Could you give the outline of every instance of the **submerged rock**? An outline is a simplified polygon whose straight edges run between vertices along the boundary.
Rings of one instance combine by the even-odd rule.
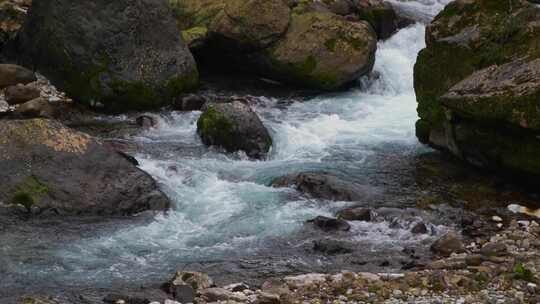
[[[312,196],[316,198],[338,201],[360,201],[373,196],[377,194],[377,190],[371,187],[354,183],[339,179],[338,177],[325,173],[308,172],[306,173],[293,174],[278,178],[271,183],[275,187],[284,187],[295,186],[298,191]]]
[[[263,158],[270,149],[272,144],[272,140],[268,132],[255,112],[250,107],[239,101],[234,101],[231,103],[219,103],[209,105],[199,119],[197,123],[197,131],[203,141],[206,145],[223,147],[228,152],[244,151],[249,157],[256,158]]]
[[[170,203],[168,199],[158,188],[155,181],[149,176],[115,151],[88,135],[68,129],[58,122],[44,119],[35,119],[31,120],[0,120],[0,177],[3,181],[0,185],[0,199],[4,204],[24,206],[28,211],[39,213],[49,210],[61,214],[131,214],[147,210],[163,210],[168,208]]]
[[[132,1],[127,0],[107,1],[63,1],[35,1],[30,10],[28,19],[20,33],[19,46],[25,61],[34,66],[51,80],[53,84],[67,92],[75,101],[95,105],[103,105],[106,110],[119,111],[130,109],[143,109],[160,106],[172,102],[173,97],[196,86],[198,82],[198,74],[194,59],[182,39],[170,10],[165,1],[154,0]]]
[[[528,176],[540,176],[540,113],[538,109],[540,90],[539,70],[540,66],[540,52],[538,46],[540,42],[540,8],[525,0],[496,2],[489,0],[458,0],[449,4],[428,27],[426,36],[427,48],[420,52],[415,69],[415,88],[419,104],[418,111],[420,118],[417,124],[417,136],[421,141],[439,149],[445,150],[476,166]]]
[[[311,220],[309,220],[306,222],[312,224],[316,227],[324,231],[330,232],[331,231],[349,231],[351,227],[350,224],[345,221],[341,219],[328,218],[328,217],[321,216],[317,216],[317,217]]]

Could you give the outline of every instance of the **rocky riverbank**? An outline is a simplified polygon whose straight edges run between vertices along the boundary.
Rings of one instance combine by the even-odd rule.
[[[346,271],[336,274],[319,274],[315,273],[275,278],[265,282],[260,286],[251,286],[246,283],[238,283],[217,287],[209,276],[198,272],[182,271],[177,272],[170,281],[163,284],[160,292],[117,293],[104,296],[103,302],[113,304],[127,304],[144,303],[148,304],[207,303],[267,303],[271,304],[288,303],[471,303],[536,303],[540,301],[540,293],[538,272],[540,268],[540,257],[537,252],[540,248],[540,226],[536,219],[514,221],[505,224],[494,218],[491,224],[497,227],[498,231],[491,236],[478,238],[471,242],[462,245],[460,239],[453,239],[447,235],[442,237],[432,248],[435,254],[451,255],[437,259],[419,270],[400,273],[357,273]],[[22,299],[19,304],[60,304],[77,303],[63,298],[33,296]]]

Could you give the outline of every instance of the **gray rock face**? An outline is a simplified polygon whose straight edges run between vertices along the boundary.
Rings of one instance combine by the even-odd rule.
[[[172,101],[172,97],[195,86],[198,81],[198,74],[193,57],[182,39],[170,10],[165,1],[157,0],[76,1],[64,0],[56,1],[45,0],[34,2],[30,10],[28,19],[21,31],[19,47],[26,61],[34,66],[77,101],[92,104],[99,102],[112,111],[122,111],[128,109],[143,109],[162,105]]]
[[[441,97],[441,102],[447,107],[463,115],[473,117],[478,120],[491,121],[502,121],[528,129],[540,130],[540,107],[538,107],[540,94],[540,58],[531,61],[519,60],[498,66],[494,65],[474,73],[451,88],[446,94]]]
[[[234,101],[231,103],[221,103],[209,105],[199,119],[197,125],[197,131],[204,143],[210,146],[218,146],[223,148],[229,152],[244,151],[249,157],[256,158],[263,158],[269,150],[272,144],[272,140],[268,132],[255,112],[248,106],[238,101]]]
[[[131,214],[147,210],[163,210],[168,208],[170,203],[167,197],[160,191],[152,178],[114,150],[88,135],[67,128],[55,121],[43,119],[0,121],[0,180],[0,202],[9,205],[22,205],[29,211],[36,213],[50,210],[60,214]]]
[[[305,193],[314,197],[324,199],[336,201],[360,201],[378,194],[378,191],[374,188],[342,180],[335,176],[329,174],[312,172],[306,173],[294,174],[282,177],[275,180],[272,185],[276,187],[282,187],[295,186],[298,191]]]
[[[22,84],[26,84],[37,80],[33,72],[23,67],[17,65],[9,64],[0,64],[0,89],[7,88],[5,87],[16,85],[20,83]]]

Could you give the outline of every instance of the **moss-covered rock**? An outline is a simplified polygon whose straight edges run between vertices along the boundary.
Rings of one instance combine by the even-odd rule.
[[[2,181],[0,185],[0,201],[9,204],[22,206],[33,213],[39,213],[51,210],[57,213],[86,214],[130,214],[152,209],[167,209],[170,203],[166,196],[159,190],[154,180],[147,174],[138,168],[128,159],[91,136],[72,130],[55,121],[43,119],[32,119],[30,120],[0,120],[0,177]]]
[[[186,38],[190,37],[194,29],[207,29],[202,48],[199,43],[195,49],[211,59],[211,63],[219,65],[221,61],[235,63],[230,65],[224,64],[227,68],[238,66],[265,77],[296,85],[325,90],[337,89],[371,71],[374,63],[377,37],[369,24],[363,21],[355,22],[350,21],[325,9],[325,4],[320,4],[321,10],[313,9],[311,1],[301,1],[293,5],[281,0],[251,0],[247,1],[233,0],[224,2],[218,0],[188,1],[168,1],[176,13],[178,23]]]
[[[351,23],[336,15],[327,13],[308,13],[299,15],[293,15],[289,29],[285,36],[270,48],[253,57],[257,65],[261,67],[264,72],[278,79],[314,88],[330,90],[338,88],[371,71],[375,60],[376,42],[376,36],[369,24],[363,22]]]
[[[36,1],[31,7],[27,21],[21,32],[19,48],[22,52],[24,60],[34,66],[49,78],[52,82],[70,95],[75,101],[93,105],[103,105],[105,109],[117,112],[133,109],[148,109],[169,103],[178,94],[194,88],[198,82],[198,74],[194,59],[181,37],[169,7],[164,2],[155,0],[134,1],[122,0],[113,2],[101,0],[72,2],[56,1]],[[141,12],[131,15],[131,11]]]
[[[221,103],[209,105],[197,122],[197,131],[205,145],[222,147],[229,152],[244,151],[249,157],[258,158],[263,158],[270,149],[272,145],[272,140],[268,132],[255,112],[248,106],[238,101],[234,101],[231,103]]]
[[[540,8],[524,0],[495,1],[485,0],[458,0],[449,4],[428,27],[426,37],[427,48],[420,52],[415,68],[415,88],[417,95],[420,120],[417,124],[417,136],[423,142],[448,151],[476,165],[506,170],[519,173],[540,175],[540,169],[536,164],[540,148],[540,141],[536,135],[540,130],[540,113],[538,109],[538,102],[540,95],[539,67],[540,49]]]

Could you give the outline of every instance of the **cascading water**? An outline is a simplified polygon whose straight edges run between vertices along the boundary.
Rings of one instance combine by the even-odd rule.
[[[413,127],[417,117],[412,72],[418,51],[424,47],[424,25],[420,23],[401,30],[389,40],[379,43],[374,76],[359,81],[357,88],[344,93],[322,95],[306,101],[283,106],[282,99],[257,96],[254,107],[271,133],[274,141],[273,150],[266,161],[250,161],[240,154],[225,154],[204,147],[196,134],[196,122],[200,112],[162,114],[157,128],[133,138],[141,148],[137,156],[142,168],[157,179],[174,204],[172,211],[155,217],[150,223],[122,224],[108,233],[85,237],[65,243],[49,244],[46,250],[38,243],[3,247],[0,272],[7,272],[7,286],[17,286],[21,280],[49,281],[61,286],[79,285],[108,286],[115,280],[146,280],[153,277],[163,278],[180,265],[216,273],[249,272],[245,276],[261,277],[302,271],[325,270],[336,260],[326,261],[305,252],[305,245],[311,241],[311,235],[302,234],[303,221],[318,215],[331,216],[349,203],[307,199],[291,189],[278,189],[268,186],[273,179],[291,172],[324,171],[371,186],[381,199],[366,204],[386,209],[412,207],[403,189],[392,183],[399,178],[399,162],[426,150],[416,140]],[[408,229],[386,220],[374,223],[354,223],[348,239],[361,245],[364,254],[386,254],[393,250],[397,252],[409,245],[420,244],[433,236],[415,236]],[[431,17],[449,1],[438,0],[406,1],[391,0],[396,6],[424,20]],[[446,229],[436,218],[418,211],[425,221],[433,220],[431,226],[435,235]],[[20,251],[34,252],[28,259],[17,256]],[[352,263],[340,261],[335,268]]]

